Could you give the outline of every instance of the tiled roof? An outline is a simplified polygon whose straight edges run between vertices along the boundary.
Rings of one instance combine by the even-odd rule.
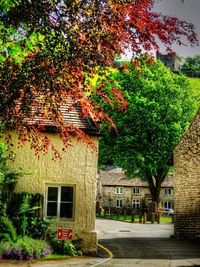
[[[114,170],[106,171],[100,171],[99,176],[99,180],[101,181],[101,185],[104,186],[129,186],[134,187],[132,186],[144,187],[148,187],[148,182],[144,181],[137,177],[130,179],[128,179],[124,172],[125,171],[123,171],[119,169],[112,169]],[[172,175],[167,175],[161,187],[173,187],[173,180]]]
[[[162,184],[161,187],[173,187],[173,175],[171,174],[167,174],[167,177],[166,175],[165,179]]]
[[[146,181],[142,181],[142,180],[138,178],[128,179],[126,175],[125,175],[123,171],[117,171],[113,170],[111,171],[100,171],[99,176],[100,181],[101,179],[101,184],[105,186],[139,186],[148,187],[148,183]]]
[[[70,98],[68,97],[66,101],[59,107],[59,111],[62,115],[62,122],[69,124],[67,125],[72,125],[79,128],[83,130],[86,130],[90,132],[96,132],[96,128],[91,118],[88,117],[83,115],[81,111],[81,106]],[[39,104],[41,103],[39,98],[37,99],[31,107],[31,116],[29,117],[25,117],[24,120],[29,125],[41,124],[47,127],[50,126],[58,126],[58,123],[49,117],[44,115],[45,109],[45,104]]]

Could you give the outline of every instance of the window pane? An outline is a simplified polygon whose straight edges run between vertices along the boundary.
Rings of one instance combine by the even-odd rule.
[[[73,202],[73,189],[75,188],[71,187],[61,187],[61,202]]]
[[[47,205],[47,216],[57,216],[57,203],[55,202],[48,202]]]
[[[48,187],[48,199],[46,200],[51,201],[56,201],[57,203],[58,195],[58,188],[56,187]]]
[[[73,218],[73,204],[71,203],[61,203],[60,210],[60,218],[66,218],[70,219],[68,218]]]

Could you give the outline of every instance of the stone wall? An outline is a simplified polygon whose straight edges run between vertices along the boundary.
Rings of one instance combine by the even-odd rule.
[[[175,237],[179,238],[196,239],[200,239],[200,109],[195,118],[187,131],[180,142],[177,146],[174,152],[174,207],[175,211],[174,218],[174,233]]]
[[[133,187],[123,186],[103,186],[103,206],[108,207],[116,207],[117,200],[122,200],[123,206],[123,207],[127,207],[128,206],[132,207],[132,201],[135,200],[140,200],[140,202],[143,200],[146,194],[149,194],[149,189],[146,187],[140,187],[140,194],[138,195],[133,195],[132,190]],[[117,194],[117,187],[124,187],[123,194]],[[108,200],[111,199],[111,201]]]
[[[14,137],[15,143],[14,143],[16,155],[14,166],[18,168],[22,168],[24,174],[17,183],[16,191],[21,192],[39,193],[45,196],[45,191],[46,185],[71,185],[75,187],[74,212],[74,219],[70,221],[66,220],[58,221],[57,224],[58,227],[69,228],[73,229],[74,235],[83,239],[83,243],[82,250],[87,253],[93,253],[96,251],[97,239],[95,229],[95,209],[96,187],[97,157],[97,152],[92,150],[85,144],[80,142],[74,141],[72,146],[62,153],[62,160],[52,161],[52,153],[50,150],[47,155],[43,156],[38,160],[34,153],[30,148],[28,144],[21,148],[17,148],[17,137]],[[48,134],[53,144],[62,151],[62,142],[56,134]],[[97,144],[97,137],[92,137],[93,142]]]

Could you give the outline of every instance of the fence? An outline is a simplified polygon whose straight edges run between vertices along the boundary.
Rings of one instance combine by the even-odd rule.
[[[160,223],[160,213],[145,209],[121,208],[112,208],[104,207],[103,209],[99,208],[97,208],[96,212],[96,216],[98,217],[110,219],[120,220],[124,221],[133,222],[145,223],[149,221],[152,223],[156,222],[159,223]]]
[[[37,217],[41,216],[42,212],[43,202],[43,197],[42,195],[38,193],[36,194],[32,194],[24,192],[20,193],[14,192],[11,193],[7,192],[3,192],[0,197],[1,201],[6,204],[7,208],[7,214],[12,216],[21,212],[22,212],[22,209],[30,213],[31,211],[31,216],[35,216]]]

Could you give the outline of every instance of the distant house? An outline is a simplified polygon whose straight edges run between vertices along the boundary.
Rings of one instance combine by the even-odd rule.
[[[163,54],[157,53],[156,56],[157,60],[160,60],[165,66],[170,68],[172,72],[178,73],[179,71],[180,73],[181,63],[181,58],[179,56],[175,55],[167,54]]]
[[[61,151],[63,159],[54,161],[52,160],[53,152],[49,151],[47,155],[43,156],[38,160],[28,143],[21,148],[17,148],[17,136],[13,134],[13,138],[14,150],[16,154],[15,160],[13,164],[17,167],[22,169],[24,174],[17,183],[16,188],[16,192],[21,192],[38,193],[42,195],[44,199],[42,210],[42,216],[49,216],[54,218],[56,226],[60,228],[68,228],[73,230],[73,236],[83,240],[82,247],[83,252],[92,253],[96,251],[97,239],[95,228],[95,210],[96,188],[97,160],[97,152],[92,150],[87,144],[73,140],[72,146],[68,148],[66,152],[62,152],[62,141],[59,137],[54,122],[45,120],[44,124],[46,127],[46,135],[50,138],[52,143]],[[63,116],[63,121],[69,124],[75,125],[90,134],[92,140],[97,146],[98,138],[98,134],[92,122],[87,118],[80,115],[80,106],[75,106],[68,111],[66,105],[61,108]],[[36,117],[29,121],[30,124],[36,124],[38,118]]]
[[[175,210],[174,219],[174,231],[175,237],[179,238],[196,239],[200,239],[200,108],[190,126],[183,136],[181,140],[177,146],[174,152],[174,206]]]
[[[128,179],[124,172],[121,169],[117,168],[116,169],[112,169],[108,171],[100,171],[98,176],[97,193],[97,201],[101,206],[106,207],[110,207],[108,208],[115,207],[119,208],[122,207],[131,207],[136,209],[141,207],[142,201],[151,202],[151,197],[149,188],[147,182],[142,180],[139,178]],[[160,193],[161,207],[169,208],[173,208],[173,180],[171,175],[168,175],[162,185],[162,188]]]

